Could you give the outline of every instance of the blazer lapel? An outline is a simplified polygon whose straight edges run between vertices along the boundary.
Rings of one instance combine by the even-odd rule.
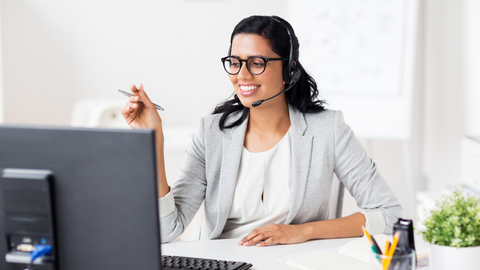
[[[289,106],[289,112],[291,124],[291,134],[292,168],[292,200],[290,210],[286,219],[285,224],[290,224],[294,219],[302,205],[304,199],[307,181],[311,158],[311,154],[313,138],[312,136],[304,136],[307,126],[306,122],[302,113],[295,109]]]
[[[243,148],[245,133],[248,121],[248,117],[241,125],[229,130],[231,137],[226,137],[222,139],[223,147],[221,168],[219,186],[219,210],[217,219],[217,223],[213,232],[211,237],[218,238],[221,234],[227,219],[232,205],[236,183],[239,166]]]

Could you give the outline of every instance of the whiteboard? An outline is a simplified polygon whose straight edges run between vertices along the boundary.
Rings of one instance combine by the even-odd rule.
[[[321,97],[327,101],[329,108],[343,111],[347,122],[359,137],[378,139],[397,139],[404,140],[410,138],[411,134],[413,92],[414,86],[415,56],[418,0],[288,0],[288,18],[294,28],[300,44],[300,62],[317,82]]]

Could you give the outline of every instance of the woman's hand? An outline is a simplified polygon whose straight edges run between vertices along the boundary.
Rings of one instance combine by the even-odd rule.
[[[162,122],[160,117],[154,105],[150,100],[146,94],[143,88],[143,84],[140,84],[139,88],[132,84],[131,90],[134,96],[130,97],[128,102],[125,107],[121,112],[127,123],[131,127],[136,129],[143,128],[149,128],[157,130],[162,130]]]
[[[157,166],[158,192],[159,198],[163,197],[170,191],[166,178],[164,158],[164,142],[162,126],[162,121],[155,107],[146,94],[141,83],[139,88],[132,84],[131,90],[134,96],[130,97],[129,101],[121,112],[129,126],[136,129],[145,128],[155,129],[156,143]]]
[[[309,240],[302,225],[293,225],[273,224],[273,223],[266,226],[258,228],[254,230],[241,240],[238,245],[248,246],[256,244],[257,247],[262,247],[273,244],[288,244],[301,243]]]
[[[311,222],[298,225],[291,225],[273,224],[255,229],[240,241],[238,245],[248,246],[256,244],[256,246],[261,247],[276,243],[281,244],[290,244],[306,242],[311,239],[327,239],[345,237],[355,237],[362,236],[363,234],[362,226],[366,226],[366,219],[363,213],[358,212],[348,216],[335,219]]]

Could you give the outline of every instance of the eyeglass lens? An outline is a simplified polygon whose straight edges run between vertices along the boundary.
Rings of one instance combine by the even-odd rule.
[[[241,60],[235,57],[230,56],[225,58],[224,65],[225,70],[230,74],[233,75],[237,74],[240,70],[242,65],[242,61],[246,61],[247,63],[247,68],[250,73],[254,75],[258,75],[264,72],[264,71],[266,67],[266,63],[264,59],[260,57],[251,57],[246,60]]]

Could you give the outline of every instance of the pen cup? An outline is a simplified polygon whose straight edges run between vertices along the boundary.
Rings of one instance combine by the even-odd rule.
[[[378,269],[385,270],[414,270],[416,267],[416,255],[415,251],[411,250],[407,253],[406,251],[402,253],[397,251],[393,256],[384,255],[380,254],[372,253],[371,260],[372,263],[378,266]]]

